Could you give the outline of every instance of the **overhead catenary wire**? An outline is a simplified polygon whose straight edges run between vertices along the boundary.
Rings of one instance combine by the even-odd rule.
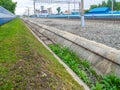
[[[68,4],[68,8],[71,8],[69,6],[70,3],[73,3],[74,4],[74,8],[75,10],[75,3],[78,3],[78,5],[80,1],[81,2],[80,7],[81,5],[81,11],[80,9],[81,15],[81,27],[84,27],[85,26],[84,15],[84,0],[33,0],[34,10],[34,15],[36,15],[35,10],[35,3],[52,3],[50,4],[57,3],[64,3]],[[69,10],[71,9],[67,9]],[[69,17],[69,16],[68,15],[68,17]]]

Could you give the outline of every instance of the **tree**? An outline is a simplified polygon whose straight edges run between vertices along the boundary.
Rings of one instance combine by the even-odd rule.
[[[58,14],[60,14],[61,8],[62,7],[58,7],[56,10],[58,11]]]
[[[15,11],[16,5],[17,3],[16,2],[12,2],[12,0],[0,0],[0,6],[4,7],[5,8],[11,12],[14,13]]]
[[[117,0],[113,0],[113,7],[114,5],[113,10],[120,10],[119,8],[120,6],[119,7],[117,3],[120,3],[115,1]],[[112,0],[108,0],[107,2],[107,6],[111,8],[112,6]]]
[[[107,2],[107,6],[110,7],[111,7],[112,3],[111,0],[108,0]]]
[[[101,7],[101,4],[99,2],[98,7]]]
[[[98,7],[103,7],[101,6],[106,7],[107,7],[111,8],[112,6],[112,0],[107,0],[107,2],[103,1],[102,0],[102,4],[99,3],[98,5],[91,5],[90,8],[91,9]],[[120,10],[120,2],[116,2],[116,0],[113,0],[113,7],[114,5],[113,10]]]
[[[102,1],[102,5],[100,6],[107,6],[107,3],[104,1]]]
[[[118,1],[117,3],[116,0],[113,0],[113,5],[114,5],[113,9],[116,10],[120,10],[120,9],[118,9],[120,6],[117,6]]]
[[[118,2],[116,3],[116,7],[117,9],[115,10],[120,10],[120,2]]]
[[[94,4],[95,5],[91,5],[90,8],[91,9],[98,7],[98,5]]]

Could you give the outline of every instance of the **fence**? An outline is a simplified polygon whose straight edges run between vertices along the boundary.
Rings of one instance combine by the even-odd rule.
[[[9,11],[4,8],[0,6],[0,25],[1,25],[15,18],[16,16]]]

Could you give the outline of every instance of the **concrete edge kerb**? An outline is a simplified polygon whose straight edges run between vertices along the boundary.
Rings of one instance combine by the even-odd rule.
[[[70,33],[62,30],[57,29],[53,27],[48,26],[40,24],[30,21],[31,22],[38,25],[42,28],[53,32],[71,41],[75,43],[80,45],[81,46],[91,51],[91,52],[95,52],[94,53],[99,55],[107,59],[109,59],[109,61],[113,62],[119,65],[120,65],[120,50],[118,50],[114,48],[109,47],[103,44],[95,42],[96,41],[91,41],[84,38]]]
[[[54,53],[49,47],[45,44],[44,43],[31,29],[25,24],[32,34],[36,37],[38,41],[42,43],[45,47],[46,49],[47,47],[47,51],[48,49],[59,62],[61,64],[62,64],[67,71],[74,79],[76,81],[81,85],[83,86],[85,90],[90,90],[88,86],[74,73],[61,59],[55,54]]]

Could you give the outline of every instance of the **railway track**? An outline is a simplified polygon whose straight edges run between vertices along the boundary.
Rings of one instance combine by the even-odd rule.
[[[56,43],[60,43],[62,45],[71,48],[69,49],[75,51],[76,54],[81,57],[85,59],[90,61],[92,66],[93,66],[98,74],[102,74],[109,73],[113,71],[116,75],[120,75],[119,71],[118,71],[120,67],[120,63],[118,62],[120,57],[119,56],[119,52],[120,54],[119,50],[117,50],[113,48],[111,48],[102,44],[87,40],[81,37],[76,36],[72,34],[62,31],[58,29],[53,28],[48,26],[48,28],[45,24],[45,26],[42,24],[38,24],[38,22],[35,22],[31,20],[27,19],[29,20],[24,22],[28,23],[27,24],[36,35],[39,36],[39,37],[44,43],[48,45],[48,44],[51,44],[55,42],[53,41],[54,39]],[[28,22],[31,21],[30,23]],[[46,41],[47,43],[44,42]],[[49,40],[49,43],[48,42]]]
[[[31,23],[30,23],[26,21],[25,20],[26,23],[29,27],[41,40],[47,45],[51,44],[55,44],[55,42],[50,39],[42,34],[39,29],[40,27]]]

